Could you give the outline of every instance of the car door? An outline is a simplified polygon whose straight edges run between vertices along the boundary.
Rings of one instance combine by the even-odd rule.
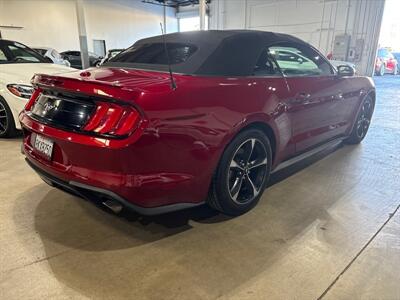
[[[282,161],[294,155],[295,153],[295,145],[291,142],[292,134],[291,122],[285,108],[289,93],[288,87],[284,78],[273,58],[269,55],[267,46],[265,46],[257,60],[252,74],[258,87],[260,95],[264,104],[264,109],[269,112],[273,119],[276,131],[279,136],[276,152],[277,154],[276,161]]]
[[[295,144],[295,152],[300,153],[343,134],[346,129],[342,115],[346,107],[343,101],[343,82],[337,79],[334,71],[330,65],[323,56],[309,46],[301,44],[284,42],[286,43],[279,43],[269,47],[269,53],[274,57],[286,80],[289,90],[289,96],[286,102],[287,110],[292,126],[292,143]]]

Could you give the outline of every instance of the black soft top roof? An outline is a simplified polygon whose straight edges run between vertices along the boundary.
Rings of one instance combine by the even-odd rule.
[[[207,31],[197,31],[167,34],[164,36],[167,43],[181,43],[194,45],[197,49],[186,61],[181,63],[172,65],[172,71],[178,73],[200,75],[229,76],[244,76],[251,75],[257,60],[263,49],[272,44],[279,42],[292,42],[309,46],[309,45],[299,39],[289,35],[270,32],[251,30],[211,30]],[[105,64],[103,66],[118,67],[128,67],[167,71],[167,66],[163,65],[141,64],[112,61]],[[138,40],[132,47],[144,44],[163,43],[163,35]]]

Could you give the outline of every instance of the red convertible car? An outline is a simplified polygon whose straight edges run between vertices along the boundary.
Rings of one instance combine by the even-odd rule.
[[[388,73],[395,75],[398,73],[398,65],[399,63],[394,55],[388,49],[384,48],[379,48],[381,49],[378,49],[377,55],[375,63],[375,74],[379,76],[382,76]]]
[[[100,67],[56,76],[38,74],[31,80],[36,90],[19,118],[24,131],[23,150],[28,164],[50,185],[86,197],[98,199],[115,211],[126,206],[142,214],[158,214],[208,203],[211,207],[231,215],[240,215],[255,206],[265,189],[270,173],[299,159],[330,141],[344,140],[349,143],[359,143],[366,135],[374,108],[375,98],[374,84],[370,78],[354,76],[353,69],[344,66],[334,69],[323,55],[307,43],[288,35],[267,32],[237,31],[207,31],[169,34],[141,40]]]

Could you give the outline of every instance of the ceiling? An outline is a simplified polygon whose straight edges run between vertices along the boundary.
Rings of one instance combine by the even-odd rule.
[[[176,8],[184,6],[195,5],[199,4],[199,0],[142,0],[142,2],[150,4],[161,5],[163,5]],[[212,1],[210,0],[206,0],[206,3],[208,4]]]

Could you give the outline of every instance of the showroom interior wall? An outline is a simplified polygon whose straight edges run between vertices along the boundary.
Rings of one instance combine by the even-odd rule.
[[[213,0],[210,5],[210,29],[238,29],[242,28],[280,32],[294,35],[312,44],[326,55],[334,51],[335,37],[345,35],[349,36],[347,52],[343,60],[354,62],[360,74],[372,75],[384,5],[384,0],[260,0]]]
[[[79,50],[79,44],[77,20],[75,6],[75,0],[20,0],[16,1],[0,0],[0,29],[3,38],[19,41],[30,46],[45,46],[52,47],[60,51],[69,50]],[[93,40],[105,40],[107,49],[128,47],[140,38],[160,34],[160,22],[163,22],[163,6],[146,4],[140,1],[124,0],[83,0],[84,6],[89,51],[93,51]],[[177,31],[178,26],[174,8],[166,8],[167,33]]]

